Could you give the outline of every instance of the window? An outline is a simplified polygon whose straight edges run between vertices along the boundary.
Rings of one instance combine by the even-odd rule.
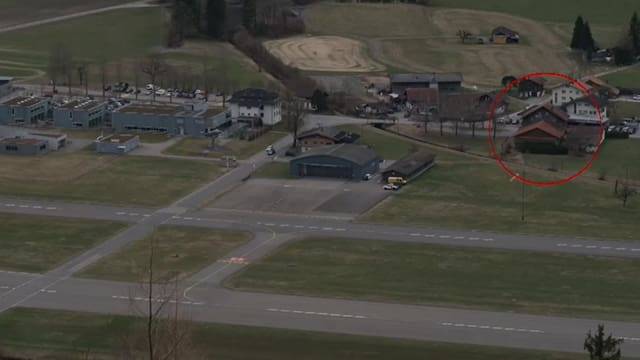
[[[73,112],[70,111],[69,114],[69,118],[72,119],[73,119]]]
[[[18,151],[18,147],[14,145],[6,145],[5,148],[6,151]]]
[[[260,117],[263,118],[264,117],[264,113],[260,113]]]
[[[15,109],[13,106],[11,109],[11,115],[14,116],[15,116]]]

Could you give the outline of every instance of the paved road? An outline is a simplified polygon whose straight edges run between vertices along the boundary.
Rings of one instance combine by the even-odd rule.
[[[640,355],[640,324],[623,322],[541,316],[435,307],[377,303],[358,301],[231,291],[213,286],[206,286],[191,292],[191,299],[179,300],[184,316],[198,321],[237,324],[391,337],[537,349],[582,352],[582,343],[586,329],[594,328],[598,323],[604,323],[607,329],[626,339],[623,349],[625,355],[634,356]],[[21,275],[0,273],[0,284],[11,287],[22,281],[42,282],[47,281],[54,284],[21,301],[22,306],[115,314],[131,314],[131,301],[142,308],[147,299],[135,284],[72,278],[62,280],[35,278],[31,275]],[[0,298],[11,297],[8,289]]]

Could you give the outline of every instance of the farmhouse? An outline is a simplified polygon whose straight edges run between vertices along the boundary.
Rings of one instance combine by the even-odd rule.
[[[47,140],[42,140],[30,138],[5,138],[0,140],[0,154],[36,155],[48,152]]]
[[[514,142],[516,147],[520,152],[543,153],[553,154],[554,153],[566,153],[565,141],[567,133],[566,126],[562,127],[546,120],[539,120],[519,128],[513,135]]]
[[[92,100],[73,100],[59,107],[53,109],[53,122],[55,127],[62,128],[91,128],[96,127],[102,124],[105,116],[105,103]]]
[[[333,127],[321,127],[302,132],[298,136],[298,143],[303,153],[313,148],[320,146],[332,145],[344,143],[353,143],[359,138],[358,134],[342,131],[339,130]]]
[[[551,104],[555,106],[561,106],[575,99],[585,96],[585,92],[581,89],[574,83],[567,83],[556,86],[552,90],[552,99]],[[593,90],[593,87],[591,85],[584,83],[580,83],[589,91]]]
[[[111,115],[113,129],[118,132],[147,132],[162,133],[174,135],[204,136],[218,128],[231,122],[227,112],[221,108],[208,109],[206,103],[187,103],[183,105],[170,105],[136,104],[132,103],[117,109]]]
[[[547,82],[546,78],[538,77],[528,78],[521,81],[518,85],[518,90],[521,97],[529,98],[530,97],[542,97],[545,93],[545,89],[544,87]]]
[[[372,150],[365,146],[350,144],[339,144],[335,145],[317,147],[291,160],[289,166],[289,172],[291,177],[323,177],[338,178],[358,180],[363,179],[365,174],[372,174],[379,170],[380,157]]]
[[[518,43],[520,39],[519,34],[515,31],[503,26],[500,26],[492,30],[491,35],[491,42],[495,44],[499,44]]]
[[[233,121],[249,123],[253,126],[274,125],[280,122],[282,118],[281,109],[281,102],[278,94],[267,90],[254,88],[248,88],[234,93],[229,101],[231,117]]]
[[[44,120],[47,116],[49,109],[49,100],[45,98],[29,97],[20,96],[6,101],[0,104],[0,124],[9,125],[35,124],[40,120]]]
[[[435,165],[435,155],[428,153],[418,151],[420,152],[415,152],[402,159],[395,162],[384,170],[382,173],[382,177],[385,182],[388,181],[388,177],[401,177],[407,180],[417,176],[426,171]]]
[[[139,146],[139,138],[137,135],[125,134],[119,134],[117,135],[111,135],[101,138],[95,141],[96,152],[101,153],[122,154],[127,153],[133,150]]]
[[[596,94],[593,99],[598,107],[597,110],[590,97],[586,96],[580,97],[562,105],[562,109],[568,114],[570,124],[579,124],[600,126],[600,118],[598,114],[598,108],[600,111],[603,125],[606,126],[608,122],[607,111],[607,99]]]
[[[594,89],[601,95],[605,96],[605,95],[609,98],[614,98],[620,96],[620,89],[607,83],[599,78],[595,76],[590,76],[584,79],[584,83],[590,86]]]
[[[391,74],[390,76],[391,92],[397,94],[404,94],[408,88],[429,88],[436,89],[442,93],[454,93],[462,91],[462,83],[463,79],[461,73],[401,73],[399,74]]]
[[[0,98],[1,98],[10,94],[13,90],[12,85],[13,79],[12,77],[4,76],[0,76]]]
[[[569,121],[569,116],[559,107],[554,106],[549,103],[539,105],[535,106],[521,113],[522,121],[522,127],[525,127],[529,125],[543,120],[560,128],[566,128]]]

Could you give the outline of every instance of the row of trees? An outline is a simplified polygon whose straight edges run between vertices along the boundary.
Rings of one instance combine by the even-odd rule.
[[[226,0],[172,0],[170,7],[170,22],[169,20],[167,43],[168,47],[177,47],[181,46],[186,38],[199,35],[203,35],[215,38],[223,38],[225,34],[226,18]]]
[[[628,65],[633,63],[640,54],[640,19],[635,11],[630,20],[628,29],[618,43],[612,50],[616,65]],[[587,59],[591,58],[592,53],[598,49],[597,45],[594,39],[589,22],[583,19],[582,16],[578,16],[575,22],[570,47],[575,50],[583,53]]]

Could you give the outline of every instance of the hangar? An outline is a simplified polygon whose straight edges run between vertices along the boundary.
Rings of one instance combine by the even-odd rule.
[[[379,170],[380,157],[375,152],[366,146],[351,144],[339,144],[314,148],[290,161],[289,172],[292,177],[324,177],[350,179],[361,180],[366,173],[373,174]]]
[[[389,177],[401,177],[407,180],[417,176],[429,169],[435,164],[435,155],[419,151],[411,154],[404,158],[395,162],[384,170],[381,177],[387,182]]]

